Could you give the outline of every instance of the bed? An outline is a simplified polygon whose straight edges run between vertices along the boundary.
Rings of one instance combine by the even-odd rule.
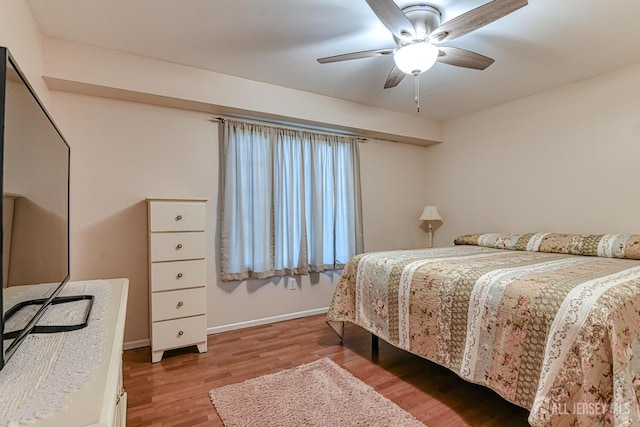
[[[640,235],[617,234],[601,235],[583,235],[548,233],[506,234],[466,234],[457,238],[453,247],[358,254],[347,263],[335,291],[327,316],[327,322],[341,337],[344,332],[344,321],[354,323],[391,344],[446,367],[468,381],[490,387],[508,401],[530,410],[529,423],[534,426],[640,425]]]

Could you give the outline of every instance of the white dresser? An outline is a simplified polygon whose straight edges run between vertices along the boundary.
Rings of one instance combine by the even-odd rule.
[[[206,199],[183,199],[147,198],[150,269],[150,309],[152,362],[160,362],[165,350],[193,345],[197,345],[199,352],[207,352],[206,241],[205,225],[206,221]]]
[[[89,326],[73,333],[78,334],[91,333],[92,337],[99,336],[98,345],[81,350],[82,356],[95,362],[95,367],[85,361],[76,359],[75,373],[71,374],[63,365],[71,358],[78,357],[75,350],[73,355],[68,353],[69,347],[60,341],[68,333],[50,334],[33,334],[33,340],[27,339],[7,364],[19,364],[21,356],[17,353],[30,354],[42,354],[46,361],[31,368],[25,363],[24,373],[20,372],[21,366],[15,367],[30,391],[16,394],[16,390],[8,386],[0,387],[0,401],[11,402],[5,408],[12,412],[20,411],[27,416],[34,416],[33,427],[126,427],[127,394],[124,390],[122,382],[122,361],[123,341],[128,293],[128,279],[110,279],[67,283],[62,291],[71,294],[95,294],[95,299]],[[4,290],[7,300],[29,292],[34,285],[8,287]],[[10,414],[0,413],[0,423],[16,419]],[[11,380],[3,376],[12,371],[6,367],[0,374],[0,383]],[[59,404],[60,395],[66,395],[70,398],[67,406]],[[101,287],[110,290],[106,293],[94,292]],[[27,406],[23,407],[21,401],[11,401],[11,398],[23,399]],[[62,309],[65,304],[48,309],[53,311]],[[56,378],[66,372],[63,378]],[[43,285],[35,285],[36,290]],[[3,396],[4,392],[12,396]]]

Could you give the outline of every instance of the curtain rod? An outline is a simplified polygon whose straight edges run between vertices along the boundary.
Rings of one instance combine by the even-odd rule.
[[[368,142],[370,138],[363,137],[356,134],[345,132],[341,132],[336,130],[332,131],[310,125],[295,124],[291,124],[274,120],[259,120],[250,118],[229,116],[214,116],[209,120],[222,123],[226,120],[233,120],[242,121],[246,123],[255,124],[276,128],[280,128],[301,131],[311,131],[322,134],[334,136],[349,137],[353,138],[361,142]]]

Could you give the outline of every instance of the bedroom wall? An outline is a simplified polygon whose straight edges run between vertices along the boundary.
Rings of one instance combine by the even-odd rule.
[[[50,97],[49,90],[42,77],[43,38],[25,0],[1,0],[0,5],[0,46],[8,48],[43,103],[49,107]]]
[[[290,291],[278,280],[221,283],[217,278],[218,204],[218,131],[209,114],[52,90],[52,103],[60,127],[71,145],[72,155],[71,212],[72,223],[71,238],[72,280],[123,277],[131,279],[125,339],[129,346],[145,345],[148,337],[148,270],[146,196],[208,197],[208,251],[211,255],[208,265],[208,324],[211,332],[249,324],[260,319],[278,318],[292,313],[320,311],[329,304],[338,275],[325,274],[302,277],[300,290]],[[421,246],[424,241],[424,234],[417,219],[424,204],[424,192],[426,147],[375,141],[360,144],[361,155],[366,250]]]
[[[421,147],[398,143],[394,144],[386,141],[374,140],[360,145],[361,168],[361,176],[363,196],[364,247],[365,251],[375,251],[389,249],[418,248],[426,246],[426,235],[423,222],[418,219],[425,205],[428,204],[424,183],[428,172],[422,167],[428,156],[428,147]]]
[[[371,137],[424,144],[429,144],[441,141],[441,125],[439,121],[412,114],[407,114],[275,85],[255,81],[205,70],[63,40],[46,38],[44,51],[43,76],[51,89],[94,95],[220,114],[239,114],[255,117],[264,117],[314,125],[326,128],[352,131]]]
[[[448,121],[444,125],[443,144],[428,147],[426,187],[429,200],[437,206],[444,219],[435,236],[436,245],[450,245],[456,236],[464,233],[501,231],[512,232],[547,231],[578,233],[640,233],[638,183],[640,179],[640,64],[564,86]]]

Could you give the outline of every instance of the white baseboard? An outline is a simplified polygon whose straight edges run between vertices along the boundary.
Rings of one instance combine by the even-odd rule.
[[[214,334],[256,326],[283,321],[325,313],[328,313],[328,307],[321,308],[286,314],[230,324],[207,328],[207,335]],[[150,346],[150,340],[148,339],[125,342],[123,346],[123,350],[128,350]]]
[[[215,334],[235,330],[272,323],[320,314],[327,313],[328,311],[328,307],[321,308],[275,316],[263,318],[242,322],[208,328],[208,334]]]
[[[142,340],[133,341],[125,342],[123,345],[123,350],[129,350],[143,347],[147,347],[150,346],[150,340],[148,339],[144,339]]]

